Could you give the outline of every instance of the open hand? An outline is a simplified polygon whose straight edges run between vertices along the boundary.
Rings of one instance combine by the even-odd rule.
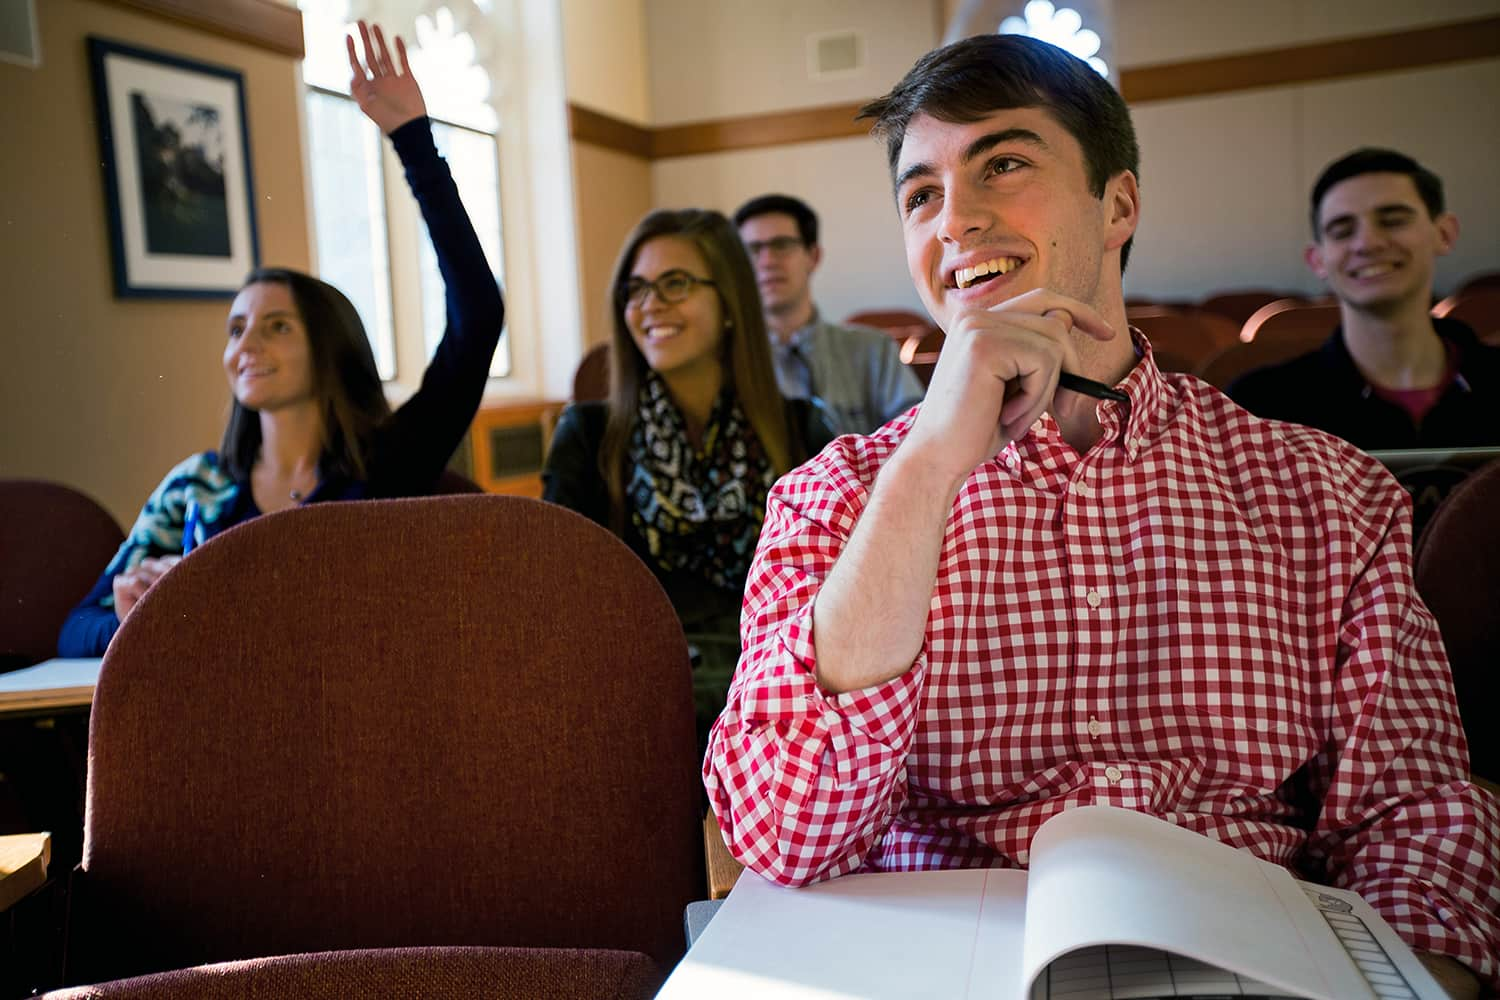
[[[113,580],[112,586],[116,616],[122,623],[140,598],[168,571],[182,560],[182,556],[164,556],[145,559],[133,569],[119,574]]]
[[[368,66],[361,64],[353,35],[345,36],[352,76],[351,91],[360,108],[384,133],[389,134],[407,122],[426,115],[426,106],[419,87],[411,71],[404,42],[399,36],[395,38],[396,53],[399,65],[393,61],[379,25],[372,28],[360,19],[358,26]]]

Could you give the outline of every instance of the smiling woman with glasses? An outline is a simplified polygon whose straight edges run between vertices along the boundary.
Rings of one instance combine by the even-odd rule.
[[[574,404],[560,417],[544,472],[544,498],[582,513],[620,535],[660,578],[697,653],[694,670],[700,744],[721,707],[739,653],[738,620],[744,584],[764,516],[767,493],[775,479],[822,448],[833,436],[831,420],[817,403],[785,400],[778,390],[753,270],[733,225],[717,211],[686,210],[652,212],[631,233],[619,258],[613,282],[610,400]]]

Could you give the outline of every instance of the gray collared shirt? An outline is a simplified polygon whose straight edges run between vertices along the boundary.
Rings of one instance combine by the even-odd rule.
[[[900,361],[898,344],[880,331],[825,322],[815,311],[811,322],[793,333],[786,342],[771,338],[778,383],[783,394],[791,398],[818,397],[833,413],[839,433],[868,434],[920,401],[925,391],[911,368]]]

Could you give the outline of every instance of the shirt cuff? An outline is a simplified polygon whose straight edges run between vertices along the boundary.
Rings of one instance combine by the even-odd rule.
[[[424,153],[435,156],[436,150],[429,117],[421,116],[403,124],[391,133],[389,137],[401,162],[405,164]]]
[[[816,660],[813,637],[813,607],[811,603],[794,614],[771,641],[780,647],[767,658],[767,671],[759,682],[747,686],[740,694],[736,708],[741,720],[752,725],[761,722],[814,724],[814,728],[834,733],[851,730],[889,749],[903,748],[909,743],[919,708],[927,664],[925,646],[907,672],[884,683],[860,690],[835,694],[824,692],[815,681]]]

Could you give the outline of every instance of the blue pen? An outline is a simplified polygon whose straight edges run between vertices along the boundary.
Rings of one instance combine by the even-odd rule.
[[[190,498],[187,504],[183,531],[182,544],[183,556],[189,554],[196,545],[200,521],[200,508],[195,498]]]

